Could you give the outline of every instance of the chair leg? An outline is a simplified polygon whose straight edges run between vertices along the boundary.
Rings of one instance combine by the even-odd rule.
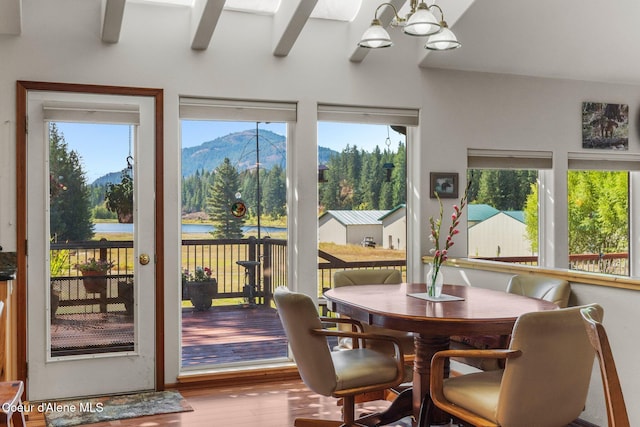
[[[419,417],[417,425],[419,427],[427,427],[431,426],[431,417],[433,410],[434,405],[431,399],[427,397],[427,398],[423,399],[420,409]]]
[[[355,421],[355,396],[345,396],[343,402],[343,421],[346,426],[353,426]]]

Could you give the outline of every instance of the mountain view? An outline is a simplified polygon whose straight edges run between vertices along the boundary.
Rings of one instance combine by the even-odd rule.
[[[192,176],[197,170],[213,170],[222,163],[225,157],[229,158],[232,164],[236,166],[239,172],[255,167],[256,159],[256,133],[254,129],[232,133],[203,143],[198,146],[185,148],[182,151],[182,177]],[[260,129],[259,134],[259,160],[262,168],[269,171],[275,164],[285,169],[286,149],[286,138],[282,135],[277,134],[270,131]],[[319,152],[320,163],[326,163],[332,155],[338,154],[338,152],[321,146]]]
[[[212,171],[222,163],[225,157],[229,158],[232,165],[236,166],[239,172],[256,167],[256,134],[255,129],[232,133],[203,143],[199,145],[182,149],[182,173],[183,177],[191,176],[199,170]],[[282,135],[277,134],[270,131],[260,129],[259,134],[260,164],[263,169],[268,170],[277,165],[285,169],[286,149],[286,138]],[[117,171],[105,175],[95,180],[91,185],[103,185],[120,182],[121,172]],[[326,164],[331,156],[338,154],[338,152],[325,147],[319,147],[318,152],[320,164]]]

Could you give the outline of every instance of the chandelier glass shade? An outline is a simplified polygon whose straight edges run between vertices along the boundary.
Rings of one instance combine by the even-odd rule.
[[[358,44],[361,47],[374,49],[378,48],[391,47],[393,43],[389,34],[382,24],[378,16],[380,9],[384,6],[390,7],[394,15],[392,26],[402,26],[404,34],[412,36],[429,37],[424,47],[430,50],[442,51],[454,49],[461,46],[455,35],[448,27],[441,8],[435,4],[429,6],[422,0],[418,5],[418,0],[411,0],[411,12],[404,18],[400,17],[397,10],[393,4],[389,3],[382,3],[376,9],[374,17],[370,26],[364,33]],[[437,19],[431,11],[432,7],[436,9],[440,12],[440,20]]]
[[[389,34],[381,24],[381,23],[376,17],[372,22],[370,26],[365,32],[362,37],[359,43],[359,46],[367,48],[380,48],[389,47],[393,45]]]
[[[441,25],[434,15],[430,12],[428,6],[422,1],[418,6],[417,10],[414,13],[410,14],[403,28],[403,32],[408,35],[417,36],[428,36],[437,33],[441,30]]]
[[[446,22],[443,21],[443,25],[442,30],[438,33],[430,37],[427,41],[425,45],[426,49],[439,51],[450,50],[458,48],[462,45],[459,43],[454,33],[447,27]]]

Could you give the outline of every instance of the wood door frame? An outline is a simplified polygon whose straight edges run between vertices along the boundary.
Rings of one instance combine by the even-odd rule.
[[[155,250],[156,256],[155,285],[155,386],[157,390],[165,389],[164,319],[164,217],[163,148],[164,144],[163,131],[164,94],[162,89],[78,84],[24,81],[17,81],[16,88],[16,240],[17,262],[16,278],[17,318],[17,331],[13,332],[17,334],[17,348],[15,353],[17,365],[17,379],[26,382],[27,374],[27,270],[27,150],[27,97],[29,91],[42,91],[153,97],[155,102],[155,186]]]

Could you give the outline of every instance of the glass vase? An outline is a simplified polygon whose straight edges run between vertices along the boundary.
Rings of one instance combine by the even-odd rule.
[[[436,268],[432,265],[426,276],[427,290],[427,295],[433,298],[437,298],[441,297],[443,284],[444,282],[443,273],[440,267]]]

